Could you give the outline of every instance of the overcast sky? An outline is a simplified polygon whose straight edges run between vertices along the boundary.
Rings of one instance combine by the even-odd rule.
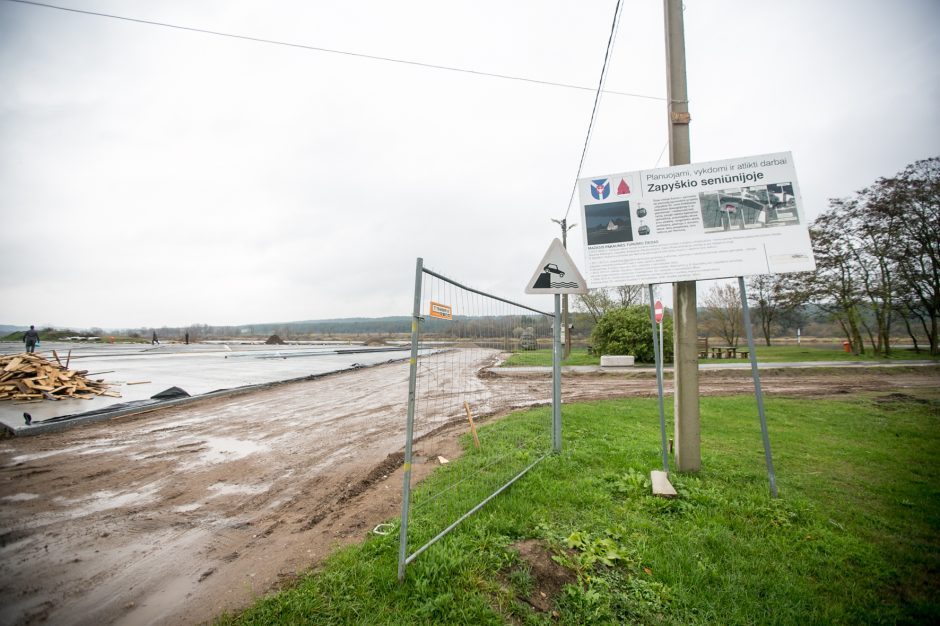
[[[415,259],[466,284],[550,310],[550,298],[522,293],[558,228],[550,219],[565,216],[593,104],[592,92],[247,41],[0,0],[0,324],[119,327],[266,322],[410,314]],[[792,150],[808,218],[817,216],[829,197],[844,196],[915,161],[939,154],[940,4],[934,0],[687,0],[685,16],[693,162]],[[616,0],[479,0],[429,1],[51,0],[60,6],[378,56],[596,88]],[[606,89],[651,96],[604,95],[582,177],[668,165],[662,3],[658,0],[625,2]],[[580,225],[571,233],[571,256],[583,268]],[[569,219],[581,221],[573,204]]]

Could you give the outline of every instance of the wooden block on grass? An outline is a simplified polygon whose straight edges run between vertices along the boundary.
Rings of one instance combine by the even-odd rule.
[[[666,472],[655,470],[651,472],[652,493],[654,495],[666,498],[673,498],[677,497],[677,493],[668,479]]]

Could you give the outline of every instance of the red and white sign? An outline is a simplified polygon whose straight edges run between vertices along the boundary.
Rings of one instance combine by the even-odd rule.
[[[657,300],[654,305],[654,311],[655,321],[658,323],[662,323],[664,312],[663,305],[661,301]]]

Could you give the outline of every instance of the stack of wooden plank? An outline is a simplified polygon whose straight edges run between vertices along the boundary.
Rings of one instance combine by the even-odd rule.
[[[0,400],[27,401],[57,400],[70,398],[85,399],[92,399],[98,396],[121,397],[119,393],[109,390],[109,384],[102,379],[92,380],[86,378],[87,370],[73,370],[35,354],[23,353],[15,355],[0,356]]]

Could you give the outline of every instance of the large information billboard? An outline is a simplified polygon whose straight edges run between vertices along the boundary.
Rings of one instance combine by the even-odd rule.
[[[787,152],[584,178],[579,184],[588,283],[593,287],[660,283],[815,270],[815,262],[791,154]]]

